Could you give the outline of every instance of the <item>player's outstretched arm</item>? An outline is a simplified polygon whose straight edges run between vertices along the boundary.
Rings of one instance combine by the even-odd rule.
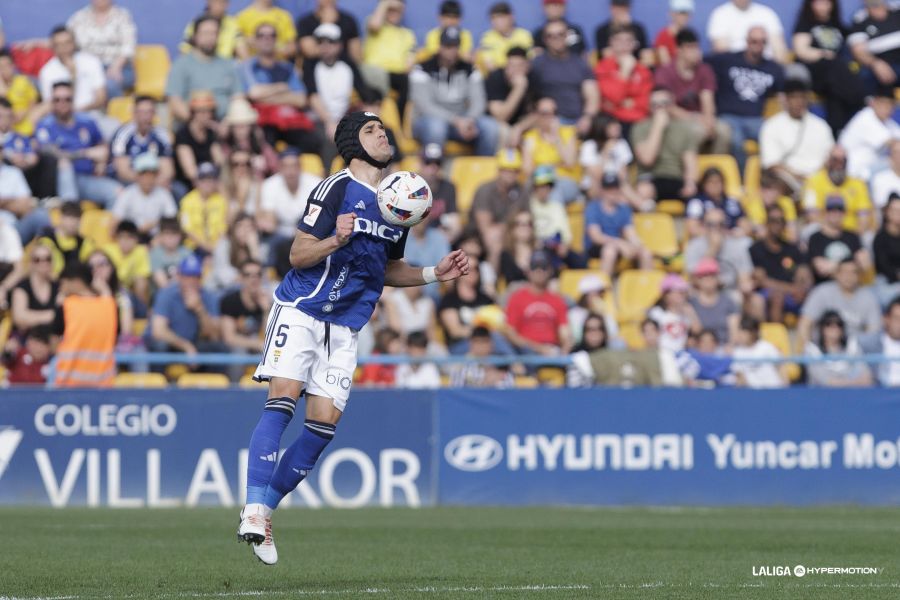
[[[392,287],[408,287],[422,285],[436,281],[451,281],[469,273],[469,260],[465,252],[461,250],[455,250],[446,256],[434,267],[419,268],[411,266],[403,260],[388,260],[385,275],[385,285]]]
[[[348,243],[353,232],[355,213],[339,214],[335,223],[335,235],[320,239],[314,235],[302,231],[298,231],[293,242],[290,253],[290,264],[297,269],[308,268],[319,263],[329,255]]]

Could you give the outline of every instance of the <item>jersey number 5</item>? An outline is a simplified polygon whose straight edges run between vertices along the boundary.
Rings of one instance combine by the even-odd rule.
[[[278,328],[275,338],[275,342],[274,343],[275,347],[281,348],[285,346],[287,339],[287,332],[289,329],[289,324],[281,324]]]

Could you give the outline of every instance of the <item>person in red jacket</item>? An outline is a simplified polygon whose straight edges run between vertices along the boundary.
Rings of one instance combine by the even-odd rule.
[[[7,368],[8,383],[13,384],[45,384],[46,380],[49,362],[52,357],[52,333],[49,326],[44,325],[31,328],[25,336],[24,344],[20,344],[15,337],[11,338],[4,349],[2,362]]]
[[[649,115],[649,100],[653,85],[653,78],[649,69],[638,62],[633,53],[637,42],[633,27],[627,24],[615,27],[611,33],[610,42],[611,55],[598,62],[595,68],[595,73],[601,95],[601,110],[611,115],[627,126],[644,119]]]

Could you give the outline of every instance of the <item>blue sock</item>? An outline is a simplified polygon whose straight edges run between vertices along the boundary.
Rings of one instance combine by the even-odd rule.
[[[264,504],[270,508],[275,509],[282,498],[294,490],[314,466],[322,452],[335,435],[335,425],[306,419],[303,431],[298,439],[287,449],[282,458],[266,492]]]
[[[293,399],[287,397],[267,399],[265,407],[252,435],[248,453],[247,488],[247,503],[262,503],[265,498],[265,492],[277,464],[280,445],[281,436],[293,417],[296,403]]]

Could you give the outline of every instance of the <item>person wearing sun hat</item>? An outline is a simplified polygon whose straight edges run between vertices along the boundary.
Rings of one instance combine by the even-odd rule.
[[[719,265],[715,258],[704,256],[691,272],[691,278],[694,288],[689,301],[695,312],[703,329],[712,331],[721,344],[732,342],[736,336],[740,315],[740,308],[728,294],[721,293],[721,286],[719,282]]]
[[[663,278],[660,287],[660,297],[657,303],[648,311],[647,316],[659,326],[659,348],[677,353],[685,349],[689,333],[692,331],[696,333],[700,331],[700,323],[696,313],[693,308],[688,302],[688,294],[690,287],[686,280],[678,274],[670,273]]]
[[[605,323],[607,336],[611,346],[617,347],[621,345],[618,325],[614,314],[611,310],[612,295],[606,280],[598,275],[590,274],[581,278],[578,283],[576,297],[572,298],[577,303],[568,310],[568,319],[575,343],[580,343],[587,318],[592,314],[601,315]]]

